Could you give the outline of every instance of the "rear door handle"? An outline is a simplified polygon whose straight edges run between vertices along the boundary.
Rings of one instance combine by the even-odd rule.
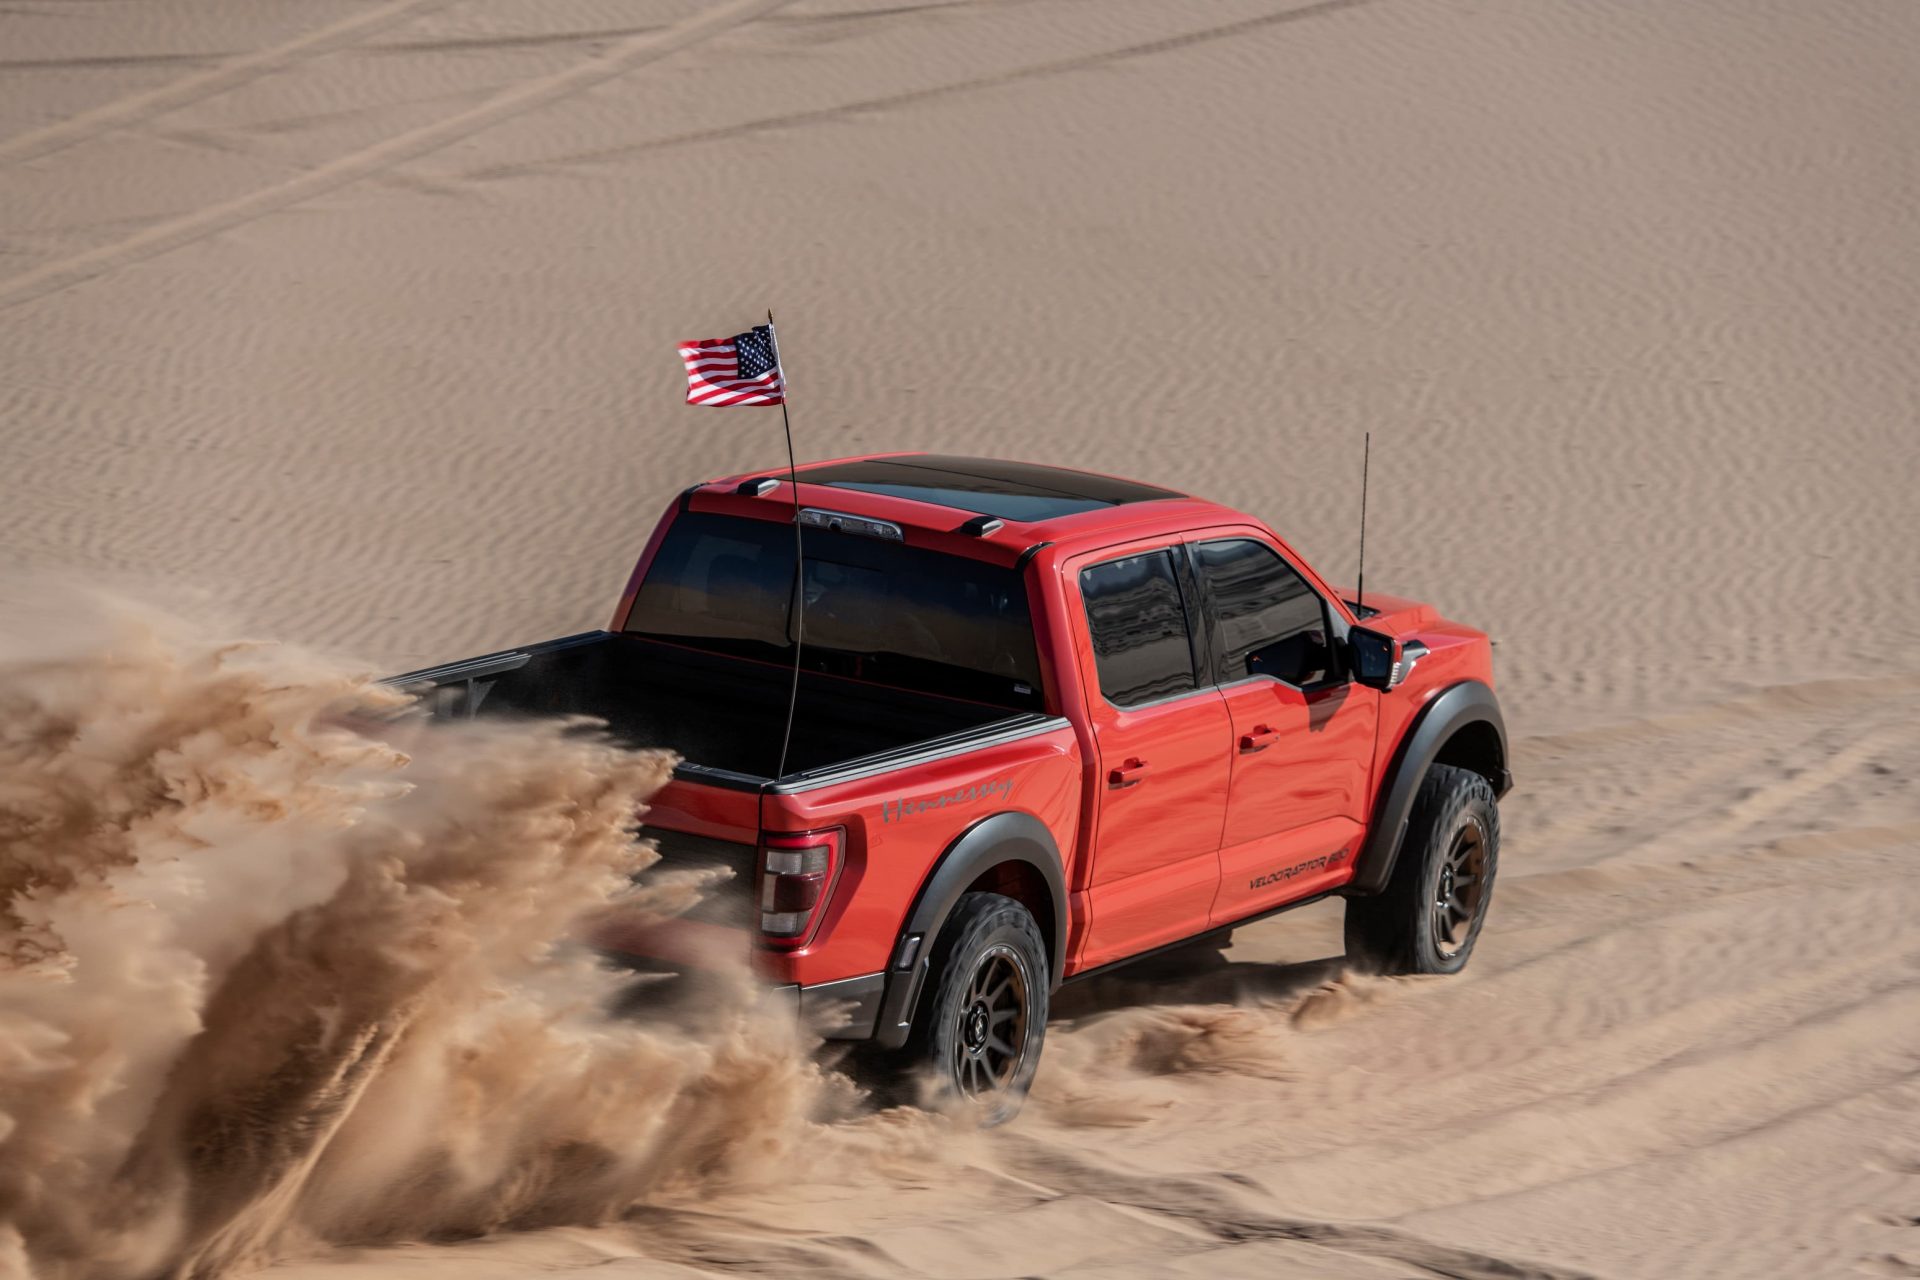
[[[1241,736],[1239,740],[1240,751],[1248,753],[1259,751],[1273,744],[1279,738],[1279,733],[1266,725],[1256,725],[1252,731]]]
[[[1109,786],[1119,788],[1133,786],[1140,782],[1151,769],[1145,760],[1137,758],[1130,758],[1123,764],[1110,770],[1108,776]]]

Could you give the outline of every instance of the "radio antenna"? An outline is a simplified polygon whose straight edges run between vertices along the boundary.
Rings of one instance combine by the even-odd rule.
[[[1359,559],[1355,603],[1358,609],[1364,609],[1364,564],[1368,477],[1370,458],[1370,431],[1363,436],[1363,471],[1361,499],[1359,539]]]

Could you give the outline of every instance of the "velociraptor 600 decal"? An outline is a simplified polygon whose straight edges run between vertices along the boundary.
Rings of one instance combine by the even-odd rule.
[[[1253,878],[1249,883],[1249,889],[1257,889],[1286,881],[1311,872],[1338,865],[1346,858],[1348,850],[1344,847],[1329,854],[1313,858],[1292,866],[1276,870]]]

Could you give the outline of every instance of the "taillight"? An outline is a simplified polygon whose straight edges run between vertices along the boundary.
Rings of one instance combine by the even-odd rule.
[[[841,863],[843,830],[836,829],[792,835],[769,835],[762,840],[759,903],[761,932],[771,946],[791,948],[803,945],[813,933]]]

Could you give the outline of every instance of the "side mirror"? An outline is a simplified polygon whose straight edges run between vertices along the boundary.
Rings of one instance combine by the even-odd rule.
[[[1354,680],[1361,685],[1385,691],[1392,689],[1399,681],[1401,670],[1402,646],[1396,638],[1355,626],[1349,633],[1351,664]]]
[[[1397,687],[1412,670],[1417,662],[1428,654],[1429,646],[1418,640],[1403,645],[1399,640],[1381,633],[1354,626],[1349,632],[1351,666],[1354,680],[1361,685],[1387,691]]]

